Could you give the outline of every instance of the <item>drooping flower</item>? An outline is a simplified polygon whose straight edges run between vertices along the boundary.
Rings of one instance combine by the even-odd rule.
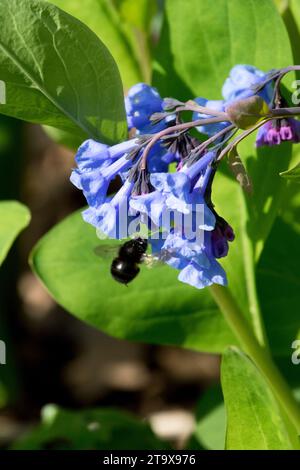
[[[227,105],[238,99],[244,99],[257,94],[254,89],[255,86],[260,84],[267,78],[267,74],[252,65],[244,65],[240,64],[233,67],[230,72],[228,77],[225,81],[222,89],[222,93]],[[269,105],[273,96],[273,85],[269,83],[262,88],[258,93]]]
[[[92,207],[83,212],[83,219],[94,226],[109,237],[119,239],[127,238],[131,235],[129,232],[129,225],[137,215],[129,212],[129,203],[131,192],[133,188],[133,182],[126,180],[124,184],[111,200],[103,203],[96,209]]]
[[[199,244],[198,233],[194,238],[190,239],[185,236],[182,231],[177,229],[172,229],[161,247],[162,256],[165,258],[165,262],[176,269],[182,270],[191,262],[193,261],[204,267],[209,267],[210,263],[205,251],[204,240]]]
[[[224,270],[216,260],[211,250],[212,232],[205,232],[202,244],[195,240],[188,240],[179,233],[174,232],[169,235],[162,247],[162,254],[166,250],[169,255],[165,260],[167,264],[180,271],[178,278],[181,282],[186,283],[200,289],[216,283],[217,284],[226,285],[227,281],[226,274]]]
[[[70,178],[72,183],[78,188],[82,190],[85,197],[88,203],[91,207],[97,207],[105,201],[110,182],[121,172],[128,170],[133,162],[128,158],[131,151],[138,147],[137,140],[133,139],[111,147],[99,143],[92,140],[85,141],[80,147],[75,158],[77,164],[77,168],[73,170]]]
[[[295,119],[291,118],[287,118],[285,119],[281,119],[269,121],[262,126],[258,131],[256,141],[256,147],[278,145],[285,141],[296,143],[300,142],[300,122]]]
[[[166,198],[159,190],[155,190],[150,192],[138,195],[132,195],[130,202],[130,207],[140,213],[152,220],[156,226],[160,226],[163,212],[166,210]]]
[[[189,166],[185,165],[178,171],[174,173],[153,173],[150,178],[152,185],[166,197],[165,203],[169,209],[176,210],[184,214],[188,214],[192,211],[203,210],[203,222],[202,227],[207,230],[213,230],[215,223],[215,216],[205,202],[204,198],[207,182],[203,185],[203,178],[205,173],[212,163],[216,156],[215,152],[208,152],[196,162]],[[209,171],[206,176],[209,178]],[[201,181],[202,186],[198,187]]]
[[[200,265],[196,262],[192,261],[183,268],[179,274],[178,279],[182,282],[190,285],[199,289],[207,287],[213,284],[227,285],[227,279],[226,274],[224,270],[220,264],[213,258],[210,260],[210,264],[207,268]]]
[[[156,113],[162,113],[164,110],[164,101],[161,97],[156,89],[144,83],[138,83],[130,88],[125,99],[125,106],[127,118],[128,130],[135,129],[136,135],[153,134],[158,132],[166,128],[174,122],[175,116],[171,115],[156,122],[152,121],[150,117]],[[159,142],[153,148],[148,158],[148,166],[150,172],[162,172],[167,171],[170,163],[179,161],[177,153],[169,150]]]
[[[214,174],[211,164],[216,156],[216,152],[208,152],[192,165],[184,167],[177,172],[167,175],[150,175],[153,186],[166,197],[165,204],[179,212],[191,214],[191,220],[184,217],[174,227],[161,247],[161,255],[167,264],[180,271],[178,279],[199,288],[203,288],[214,283],[225,285],[227,281],[225,272],[216,259],[226,255],[228,251],[228,242],[234,239],[233,229],[211,208],[205,200],[210,198],[210,184]],[[197,216],[198,209],[203,211],[203,219],[200,225]],[[177,202],[174,206],[170,205],[169,198]]]
[[[232,242],[234,240],[235,236],[232,228],[224,219],[217,215],[215,227],[211,234],[211,251],[212,255],[216,258],[221,258],[227,256],[229,249],[228,242]]]

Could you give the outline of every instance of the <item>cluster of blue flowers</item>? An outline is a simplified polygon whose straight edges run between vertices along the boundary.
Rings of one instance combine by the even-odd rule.
[[[217,166],[216,162],[222,138],[217,141],[219,145],[203,147],[203,143],[188,132],[178,132],[157,140],[149,149],[146,161],[142,158],[154,135],[179,123],[178,114],[170,110],[170,100],[162,99],[156,89],[141,82],[131,88],[125,100],[128,128],[135,135],[132,139],[110,147],[90,139],[81,145],[76,156],[77,168],[72,171],[71,182],[83,192],[89,207],[83,213],[83,218],[109,237],[122,238],[132,235],[135,231],[129,228],[134,224],[135,229],[143,224],[147,227],[148,239],[154,254],[168,264],[180,271],[178,279],[195,287],[202,288],[214,283],[225,285],[227,281],[225,272],[217,260],[227,255],[230,242],[234,241],[234,232],[230,225],[217,213],[211,200],[211,189]],[[200,105],[216,111],[225,111],[227,106],[235,101],[253,96],[257,85],[265,83],[266,74],[250,65],[237,65],[231,71],[222,88],[223,100],[207,100],[199,97],[194,100]],[[260,128],[257,139],[257,145],[274,145],[286,140],[298,142],[300,138],[299,122],[293,119],[284,119],[268,122]],[[223,130],[226,138],[226,127],[233,123],[227,121],[198,126],[198,131],[210,137]],[[257,92],[268,104],[272,105],[274,92],[272,83],[267,83]],[[118,177],[122,185],[112,198],[109,194],[109,185]],[[207,117],[204,113],[193,112],[193,121]],[[166,225],[166,215],[171,222]]]

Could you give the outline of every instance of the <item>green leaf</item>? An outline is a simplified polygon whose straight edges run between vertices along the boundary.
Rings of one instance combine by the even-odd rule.
[[[299,184],[300,182],[300,164],[299,162],[296,166],[290,169],[280,173],[280,176],[287,179],[292,180],[297,183]]]
[[[227,450],[289,450],[293,448],[280,411],[277,403],[264,379],[256,367],[248,357],[236,348],[233,348],[226,351],[223,357],[221,371],[222,386],[227,414],[227,423],[226,446]]]
[[[128,88],[134,84],[143,80],[142,72],[137,58],[131,33],[128,29],[127,18],[123,19],[113,4],[111,0],[82,0],[79,2],[72,0],[52,0],[53,3],[86,24],[103,42],[107,47],[113,56],[119,68],[120,72],[125,88]]]
[[[5,258],[11,246],[18,235],[29,223],[30,219],[30,214],[28,209],[23,205],[16,201],[0,201],[0,218],[1,222],[0,229],[0,266]]]
[[[81,411],[72,411],[60,408],[54,405],[48,405],[42,409],[42,423],[19,439],[13,445],[13,450],[126,450],[146,450],[167,449],[170,447],[165,443],[160,441],[153,433],[147,424],[139,421],[129,414],[114,409],[104,408],[92,409]]]
[[[113,240],[98,240],[94,228],[83,221],[80,213],[77,212],[58,224],[39,241],[31,256],[31,263],[35,272],[56,300],[69,311],[84,321],[93,325],[116,337],[161,344],[173,344],[210,352],[220,352],[229,344],[234,344],[234,339],[207,290],[200,291],[177,281],[178,272],[166,265],[158,266],[152,269],[142,266],[140,275],[128,287],[119,284],[110,277],[110,265],[121,242]],[[101,257],[95,254],[102,246],[105,251]]]
[[[113,143],[125,137],[127,132],[125,118],[122,85],[117,67],[108,50],[92,31],[76,19],[47,2],[31,0],[24,2],[16,0],[1,0],[0,5],[0,19],[2,26],[0,32],[0,48],[1,80],[5,83],[6,95],[5,104],[0,104],[0,113],[29,121],[49,125],[80,136],[84,138],[88,136],[106,143]]]
[[[163,96],[171,96],[183,100],[201,96],[211,99],[220,99],[222,86],[232,67],[237,64],[251,64],[265,71],[289,65],[293,62],[292,54],[288,36],[282,20],[272,0],[242,2],[238,0],[204,0],[200,1],[166,0],[166,18],[161,39],[157,49],[154,82]],[[278,174],[290,165],[291,145],[285,145],[269,148],[260,148],[256,155],[254,148],[254,140],[252,136],[240,144],[238,150],[253,185],[253,196],[245,195],[224,168],[224,174],[218,174],[213,187],[213,198],[217,212],[231,224],[236,234],[236,240],[230,245],[229,256],[222,262],[228,275],[229,286],[241,308],[251,319],[258,336],[262,339],[263,334],[260,327],[259,310],[255,284],[255,262],[259,257],[277,215],[286,183]],[[264,27],[266,16],[268,20],[268,27]],[[270,54],[270,44],[272,44],[272,54]]]

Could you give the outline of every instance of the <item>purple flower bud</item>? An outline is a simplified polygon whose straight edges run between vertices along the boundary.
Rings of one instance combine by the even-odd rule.
[[[293,133],[290,125],[285,125],[280,128],[280,134],[281,140],[292,140],[293,138]]]
[[[231,226],[227,223],[227,224],[224,230],[223,229],[223,233],[227,240],[231,242],[234,241],[235,237],[234,231],[233,230]]]
[[[267,146],[278,145],[285,141],[289,141],[297,144],[300,140],[300,122],[295,119],[291,118],[281,119],[267,122],[260,128],[257,134],[256,145],[258,147],[263,146]]]
[[[217,258],[221,258],[227,256],[229,248],[229,246],[226,238],[222,232],[219,226],[218,226],[212,231],[211,235],[212,251],[214,257]]]

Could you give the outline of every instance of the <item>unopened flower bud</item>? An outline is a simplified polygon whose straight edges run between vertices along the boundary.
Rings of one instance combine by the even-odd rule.
[[[270,111],[268,105],[259,95],[255,95],[248,98],[236,101],[227,107],[226,111],[232,123],[236,125],[239,129],[249,129],[259,122],[265,117],[269,115]]]

